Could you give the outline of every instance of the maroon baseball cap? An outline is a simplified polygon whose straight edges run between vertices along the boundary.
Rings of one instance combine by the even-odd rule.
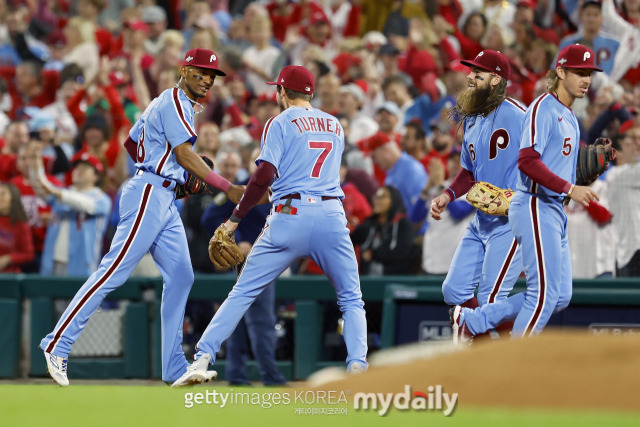
[[[282,69],[276,81],[272,82],[266,82],[266,84],[273,85],[280,85],[288,89],[306,94],[312,94],[314,91],[314,80],[313,76],[309,70],[302,66],[290,65]]]
[[[466,66],[470,67],[474,66],[487,71],[498,75],[507,80],[509,79],[510,73],[510,69],[509,62],[505,55],[498,51],[488,50],[483,50],[476,56],[474,60],[463,60],[459,62]]]
[[[196,48],[188,51],[185,56],[182,66],[192,66],[200,68],[204,68],[214,70],[217,75],[222,76],[226,76],[226,73],[218,69],[218,57],[213,51],[206,49]]]
[[[591,69],[595,71],[602,72],[603,70],[595,66],[595,56],[592,50],[585,46],[577,44],[573,44],[565,47],[559,52],[556,67],[572,68],[577,69]]]

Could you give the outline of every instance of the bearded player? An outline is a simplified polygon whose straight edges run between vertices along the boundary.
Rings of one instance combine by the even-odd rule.
[[[432,201],[431,214],[435,220],[440,220],[442,213],[450,202],[467,193],[475,181],[485,181],[502,188],[515,188],[517,177],[517,160],[525,109],[505,95],[510,71],[508,60],[502,53],[490,50],[484,50],[478,54],[474,60],[460,62],[471,68],[468,78],[469,87],[459,95],[456,106],[451,111],[452,119],[464,123],[464,138],[461,159],[462,168],[455,178],[450,187]],[[462,307],[474,308],[506,298],[522,270],[521,253],[506,216],[495,216],[478,210],[458,246],[442,288],[445,302],[451,306],[452,321],[456,319]],[[473,295],[477,287],[477,299]],[[497,324],[489,326],[495,329]],[[454,342],[458,341],[455,333]]]
[[[563,48],[559,53],[555,68],[548,73],[548,92],[537,98],[527,109],[522,134],[518,163],[519,169],[517,190],[510,204],[509,222],[519,243],[522,247],[524,267],[527,281],[527,290],[497,303],[473,310],[464,307],[455,321],[454,334],[457,330],[460,340],[468,340],[474,335],[485,332],[488,324],[515,318],[512,334],[514,338],[530,336],[541,332],[553,313],[560,311],[568,306],[572,293],[572,263],[567,231],[567,219],[563,209],[563,201],[567,196],[576,202],[586,206],[599,196],[589,187],[575,184],[580,135],[578,120],[571,108],[575,99],[586,97],[590,84],[593,71],[603,71],[595,66],[595,54],[589,48],[575,44]]]

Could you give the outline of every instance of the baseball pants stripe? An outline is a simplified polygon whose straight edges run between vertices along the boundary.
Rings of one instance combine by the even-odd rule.
[[[140,229],[140,225],[145,215],[150,194],[153,188],[150,184],[146,184],[139,206],[137,215],[125,243],[120,250],[115,260],[107,270],[84,295],[78,302],[68,315],[62,322],[59,327],[54,330],[54,338],[46,348],[47,352],[52,353],[55,349],[62,335],[71,323],[77,314],[87,302],[107,281],[114,273],[128,252],[137,234]]]
[[[544,251],[540,227],[539,208],[538,203],[539,199],[536,197],[531,197],[530,203],[532,227],[534,240],[534,245],[538,276],[539,292],[538,290],[537,301],[533,314],[524,330],[524,336],[531,335],[539,320],[545,304],[547,287],[546,286],[546,273],[544,255]]]
[[[513,241],[508,254],[497,278],[491,291],[487,303],[495,303],[500,292],[501,288],[505,282],[505,278],[514,261],[517,249],[517,242],[514,236]]]

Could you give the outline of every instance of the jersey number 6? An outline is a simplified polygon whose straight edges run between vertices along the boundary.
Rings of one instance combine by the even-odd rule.
[[[309,148],[322,150],[317,157],[310,176],[312,178],[319,178],[322,167],[327,157],[331,151],[333,147],[333,143],[324,141],[309,141]]]

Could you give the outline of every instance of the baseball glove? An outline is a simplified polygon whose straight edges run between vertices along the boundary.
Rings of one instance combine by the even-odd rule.
[[[215,267],[221,270],[226,270],[233,266],[240,264],[244,259],[243,255],[236,244],[234,234],[226,231],[224,225],[220,225],[215,231],[214,234],[210,240],[208,248],[210,258]]]
[[[586,145],[581,145],[579,148],[576,171],[576,185],[588,185],[595,181],[598,177],[608,169],[610,161],[614,160],[617,154],[616,150],[612,147],[612,141],[608,138],[599,137],[594,144]]]
[[[192,195],[206,192],[207,193],[212,194],[213,192],[209,185],[204,182],[199,178],[191,173],[192,172],[187,172],[187,177],[185,183],[180,185],[176,187],[176,200],[184,197],[187,195]],[[209,168],[213,170],[214,164],[208,157],[201,155],[202,160],[206,163]]]
[[[467,194],[467,200],[477,209],[491,215],[501,215],[506,216],[508,215],[509,205],[514,193],[509,189],[502,189],[484,181],[480,181],[473,185]]]

